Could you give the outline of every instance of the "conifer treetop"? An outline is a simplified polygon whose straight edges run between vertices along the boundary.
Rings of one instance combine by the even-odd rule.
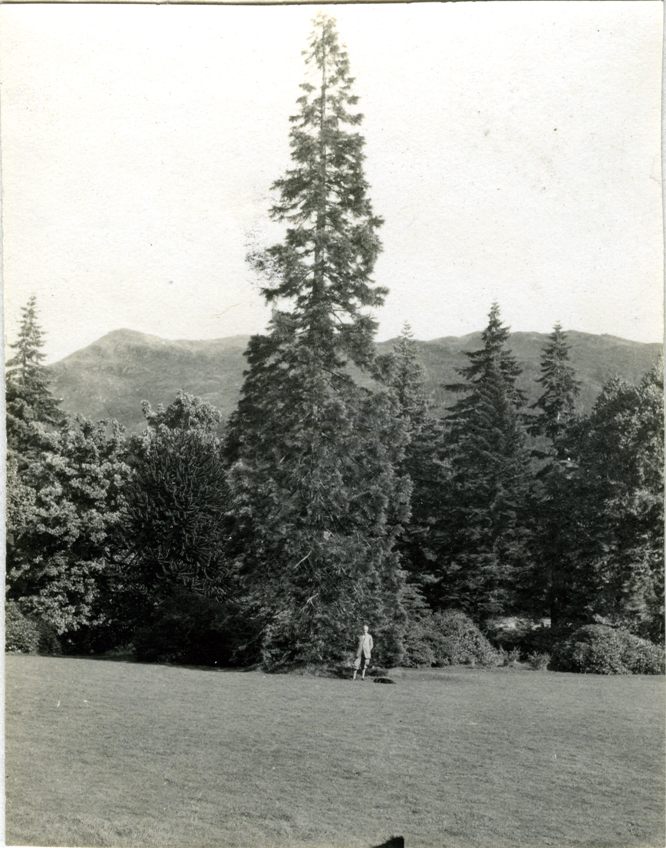
[[[37,319],[37,307],[36,296],[32,295],[26,304],[21,310],[21,321],[17,341],[10,344],[10,348],[16,351],[15,355],[7,361],[7,372],[20,381],[24,381],[31,370],[40,366],[45,358],[43,351],[44,336]]]
[[[32,295],[22,310],[22,316],[17,340],[9,346],[16,352],[7,362],[6,371],[7,393],[8,434],[11,443],[14,423],[18,419],[37,421],[49,424],[59,423],[63,415],[58,408],[59,401],[51,395],[49,374],[43,364],[45,357],[43,350],[44,335],[38,322],[36,297]]]
[[[410,423],[410,430],[418,431],[423,424],[427,409],[427,401],[424,388],[424,370],[419,360],[417,345],[409,322],[404,322],[401,333],[394,344],[391,359],[391,374],[389,382],[395,394],[401,413]]]
[[[574,369],[570,362],[569,347],[566,334],[558,321],[554,327],[542,351],[541,362],[541,376],[536,380],[545,390],[531,407],[539,411],[530,428],[533,433],[546,435],[552,440],[556,440],[563,431],[566,425],[575,415],[576,400],[580,390],[580,382],[576,379]]]
[[[508,392],[509,399],[517,408],[523,406],[526,400],[525,393],[515,384],[522,372],[522,368],[507,345],[510,335],[510,329],[502,324],[499,305],[495,301],[491,307],[487,324],[481,335],[482,345],[479,349],[466,353],[469,364],[457,370],[464,379],[464,382],[447,385],[447,389],[457,392],[469,393],[474,392],[477,387],[490,379],[500,381]],[[466,406],[464,398],[458,405],[458,412]]]
[[[381,247],[377,231],[383,221],[373,213],[364,172],[364,139],[357,130],[363,116],[356,109],[358,98],[353,93],[347,52],[339,41],[334,20],[326,15],[318,15],[305,57],[308,80],[302,84],[297,113],[290,118],[291,167],[271,186],[278,196],[270,212],[273,220],[286,226],[283,240],[249,259],[266,280],[261,290],[268,302],[278,304],[292,316],[295,335],[331,362],[342,364],[348,356],[359,364],[367,364],[372,358],[371,348],[376,323],[367,310],[382,305],[387,290],[374,284],[372,273]]]

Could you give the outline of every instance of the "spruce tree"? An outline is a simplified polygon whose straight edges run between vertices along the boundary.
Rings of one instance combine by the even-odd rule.
[[[571,484],[571,432],[576,420],[576,400],[579,393],[579,383],[570,362],[569,347],[566,335],[558,322],[543,349],[541,359],[541,375],[537,382],[542,386],[542,393],[532,408],[538,412],[530,419],[529,428],[537,443],[533,454],[539,468],[536,477],[533,522],[535,545],[538,551],[531,580],[534,608],[550,618],[552,627],[557,628],[568,605],[567,598],[571,590],[571,575],[576,557],[569,543],[573,528],[573,514],[570,508]]]
[[[542,352],[541,363],[541,375],[537,381],[543,388],[542,393],[532,408],[538,410],[537,414],[530,423],[530,432],[537,436],[541,435],[547,437],[551,442],[553,448],[557,453],[560,437],[575,414],[576,400],[579,393],[579,383],[576,379],[574,370],[570,363],[569,348],[567,337],[560,324],[556,323]]]
[[[426,417],[428,405],[424,387],[424,370],[419,360],[417,347],[410,325],[405,321],[400,335],[394,345],[389,364],[389,384],[395,394],[400,414],[406,424],[410,438],[413,441],[423,427]]]
[[[237,532],[245,541],[240,567],[265,613],[263,652],[266,665],[340,659],[353,645],[354,635],[365,620],[375,632],[377,647],[387,663],[399,660],[404,616],[400,606],[402,578],[394,542],[408,507],[409,487],[396,471],[406,438],[390,392],[359,388],[348,374],[348,362],[373,371],[375,322],[368,310],[381,304],[386,291],[373,283],[372,272],[380,247],[377,231],[381,221],[372,211],[363,170],[363,141],[346,51],[341,47],[332,18],[318,16],[305,58],[310,77],[302,86],[298,115],[291,117],[291,169],[272,186],[279,196],[270,215],[285,228],[284,240],[249,258],[266,279],[262,290],[268,302],[277,305],[267,335],[252,338],[246,355],[249,365],[237,411],[232,418],[226,445],[236,503]]]
[[[363,118],[355,109],[359,99],[353,94],[348,55],[339,42],[334,20],[324,15],[318,15],[305,59],[310,78],[301,85],[302,94],[298,99],[299,113],[291,117],[290,143],[292,166],[272,187],[280,196],[271,210],[271,219],[287,226],[283,240],[255,258],[258,268],[271,271],[263,292],[269,304],[288,299],[295,330],[310,350],[313,363],[329,366],[342,365],[346,356],[363,367],[374,359],[373,338],[375,323],[362,309],[381,306],[387,290],[373,284],[372,271],[381,247],[377,232],[382,220],[373,213],[363,169],[364,139],[357,129]]]
[[[522,370],[508,347],[509,330],[502,324],[498,305],[491,307],[488,324],[482,335],[482,347],[467,354],[470,363],[459,371],[464,381],[448,387],[463,395],[452,407],[447,420],[446,448],[450,468],[448,481],[442,488],[443,519],[435,531],[439,539],[439,601],[441,605],[460,607],[478,619],[512,610],[519,602],[529,562],[528,538],[525,523],[530,487],[529,456],[522,418],[525,396],[516,383]]]
[[[7,441],[9,450],[15,453],[19,468],[23,467],[27,455],[36,453],[44,448],[46,431],[62,421],[63,416],[59,409],[59,402],[51,394],[49,374],[43,364],[45,357],[43,350],[44,337],[38,321],[36,299],[33,295],[23,308],[18,337],[10,346],[15,352],[6,365],[6,397]]]
[[[426,590],[432,579],[432,527],[440,515],[439,489],[442,484],[444,467],[442,446],[443,442],[441,422],[431,416],[424,386],[424,370],[419,358],[417,345],[409,325],[405,323],[388,359],[387,382],[395,396],[399,414],[409,438],[401,468],[403,474],[409,477],[411,486],[410,518],[405,527],[400,540],[400,548],[412,593]]]

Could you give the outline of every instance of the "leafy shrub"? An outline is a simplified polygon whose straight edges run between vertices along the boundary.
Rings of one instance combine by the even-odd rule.
[[[596,624],[584,626],[578,629],[568,638],[555,644],[553,654],[553,667],[558,670],[586,673],[609,674],[628,674],[632,673],[655,674],[664,674],[664,654],[663,649],[624,630]]]
[[[499,655],[479,629],[467,615],[461,611],[453,610],[448,610],[433,615],[433,645],[436,665],[471,664],[478,664],[486,666],[498,665],[500,661]]]
[[[20,653],[35,654],[39,653],[40,632],[37,623],[24,615],[14,601],[7,601],[5,608],[5,651],[9,653]]]
[[[535,670],[546,670],[551,662],[550,654],[545,652],[535,652],[530,653],[527,658],[530,667]]]
[[[433,643],[435,639],[429,638],[427,633],[409,633],[409,638],[405,640],[405,646],[406,648],[401,665],[407,668],[429,668],[437,664],[437,659]]]
[[[626,642],[624,657],[624,661],[632,674],[664,674],[665,668],[665,659],[663,647],[652,643],[647,640],[628,634],[629,638]]]

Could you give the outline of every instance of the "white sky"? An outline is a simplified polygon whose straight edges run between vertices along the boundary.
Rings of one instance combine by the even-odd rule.
[[[396,335],[405,319],[422,339],[479,330],[495,297],[513,330],[548,331],[557,319],[567,328],[654,342],[662,335],[662,273],[660,157],[661,2],[525,2],[331,6],[348,48],[364,115],[368,175],[375,210],[384,217],[383,252],[374,276],[391,291],[380,317],[380,339]],[[37,294],[50,359],[60,358],[115,328],[126,327],[171,338],[211,338],[263,330],[267,315],[244,257],[250,241],[265,234],[271,184],[288,166],[288,123],[304,74],[301,54],[317,7],[290,7],[13,5],[0,7],[2,34],[2,156],[5,303],[8,335],[13,338],[21,303]]]

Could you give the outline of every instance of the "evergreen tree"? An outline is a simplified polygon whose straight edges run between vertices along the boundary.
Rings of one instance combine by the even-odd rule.
[[[663,639],[664,611],[663,526],[663,378],[660,368],[654,366],[635,387],[613,378],[604,387],[590,415],[579,424],[569,446],[573,461],[568,497],[568,522],[564,538],[569,565],[563,614],[569,622],[589,623],[594,620],[626,627],[636,634],[654,639]]]
[[[380,248],[377,230],[381,222],[372,211],[363,170],[363,144],[347,54],[339,43],[333,19],[319,15],[305,58],[311,79],[302,85],[298,114],[291,118],[291,169],[273,185],[279,196],[270,214],[285,227],[284,240],[250,259],[267,280],[262,290],[268,302],[282,305],[274,313],[267,335],[252,338],[246,355],[249,363],[238,409],[231,422],[226,448],[236,502],[237,533],[245,542],[239,564],[265,614],[264,660],[271,668],[287,662],[338,660],[352,647],[353,636],[365,619],[372,627],[385,662],[399,660],[404,616],[400,604],[402,577],[394,542],[408,508],[409,487],[396,471],[406,439],[392,394],[358,387],[348,374],[347,362],[375,372],[373,337],[376,323],[367,310],[381,304],[385,291],[373,283],[372,270]]]
[[[432,580],[432,527],[440,518],[441,508],[440,489],[445,483],[444,439],[441,422],[431,416],[424,386],[424,370],[419,360],[417,346],[409,325],[406,323],[388,358],[386,382],[394,393],[399,414],[409,438],[401,468],[402,473],[409,477],[412,487],[410,517],[400,539],[400,549],[411,586],[408,590],[412,593],[427,592]],[[408,619],[416,606],[407,607]]]
[[[389,364],[389,373],[388,382],[395,395],[400,415],[405,423],[411,442],[420,433],[426,419],[428,404],[424,388],[424,370],[419,360],[417,347],[410,325],[405,321],[400,335],[394,345]]]
[[[499,383],[508,402],[516,412],[524,406],[526,399],[524,392],[517,386],[517,381],[523,370],[508,347],[510,329],[502,324],[498,303],[493,303],[489,313],[488,323],[481,335],[482,347],[477,350],[466,353],[470,363],[457,371],[463,378],[463,382],[447,385],[448,390],[464,395],[453,407],[447,417],[454,427],[464,427],[467,420],[474,417],[479,397],[488,383]]]
[[[573,567],[571,541],[574,525],[570,505],[572,487],[571,446],[571,432],[576,422],[575,410],[579,387],[570,359],[567,338],[560,325],[556,324],[542,352],[540,382],[543,392],[532,407],[538,413],[531,418],[529,428],[539,447],[532,452],[540,467],[536,475],[533,521],[535,544],[538,550],[532,578],[533,609],[549,617],[553,628],[557,628],[568,604],[567,597],[571,589],[569,577]]]
[[[63,416],[58,407],[59,402],[51,395],[49,375],[43,363],[45,356],[43,352],[44,337],[38,322],[36,298],[32,296],[22,311],[22,316],[17,341],[10,345],[15,352],[6,364],[6,412],[8,449],[16,454],[17,464],[22,468],[28,454],[39,452],[49,444],[45,432],[62,421]]]
[[[522,414],[525,397],[516,382],[522,370],[508,348],[509,331],[501,322],[498,305],[493,304],[488,325],[482,334],[482,348],[467,354],[470,363],[459,371],[465,381],[448,387],[463,395],[452,407],[447,420],[447,452],[450,469],[449,478],[441,493],[443,518],[435,530],[439,543],[439,601],[440,605],[460,607],[478,619],[513,610],[525,588],[530,559],[526,523],[530,484],[529,454],[526,448]]]
[[[561,435],[575,414],[576,399],[579,393],[579,383],[575,377],[575,372],[570,363],[569,348],[566,335],[562,330],[561,325],[557,322],[542,353],[541,362],[541,375],[537,382],[544,388],[542,393],[532,408],[539,411],[531,423],[530,430],[534,435],[548,437],[557,453]]]
[[[301,345],[308,347],[312,367],[340,367],[347,356],[360,366],[369,366],[374,357],[373,336],[377,324],[362,308],[381,306],[387,290],[373,284],[372,271],[381,247],[377,232],[382,220],[373,213],[363,169],[364,139],[356,129],[363,119],[355,109],[359,98],[353,94],[348,55],[339,42],[333,18],[318,15],[305,59],[310,79],[301,85],[300,112],[291,117],[290,143],[292,166],[272,187],[280,195],[270,212],[272,220],[286,225],[285,239],[251,258],[258,270],[269,272],[262,292],[270,304],[286,299],[291,305],[290,316]]]

